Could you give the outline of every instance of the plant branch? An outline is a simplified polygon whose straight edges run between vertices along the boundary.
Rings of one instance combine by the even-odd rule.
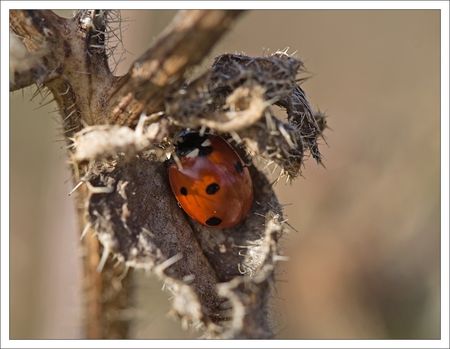
[[[151,98],[153,107],[163,108],[164,96],[169,85],[180,81],[186,69],[201,60],[238,15],[240,11],[184,11],[178,15],[152,48],[134,63],[128,74],[120,78],[114,78],[108,67],[104,34],[107,26],[108,12],[96,10],[79,11],[73,18],[67,19],[59,17],[51,11],[23,10],[12,10],[10,14],[10,27],[12,40],[11,91],[36,83],[39,88],[45,87],[51,91],[60,110],[64,131],[68,144],[72,144],[72,136],[86,126],[113,123],[133,124]],[[128,338],[129,320],[122,317],[122,311],[130,307],[132,291],[130,273],[125,273],[126,265],[116,268],[111,258],[102,259],[102,255],[108,257],[108,253],[98,240],[99,232],[91,229],[86,214],[86,206],[91,195],[87,187],[81,187],[76,194],[80,231],[85,231],[83,242],[84,298],[85,302],[84,321],[85,335],[89,338]],[[85,177],[87,168],[85,164],[73,162],[73,180],[76,185]],[[208,294],[214,293],[215,277],[208,268],[202,268],[212,276]],[[174,281],[171,286],[175,289],[182,287]],[[111,120],[111,110],[121,111],[112,114],[117,120]],[[207,302],[216,302],[215,297],[211,297]],[[103,272],[97,272],[100,264]],[[73,158],[71,150],[68,157]]]
[[[180,11],[169,25],[160,35],[153,46],[133,63],[129,72],[118,81],[118,89],[113,95],[110,103],[113,107],[109,121],[111,123],[122,125],[134,125],[142,112],[149,114],[160,111],[164,108],[164,101],[169,88],[175,86],[182,81],[183,75],[187,69],[201,62],[224,33],[228,30],[235,19],[240,15],[242,11],[191,10],[187,11]]]
[[[20,52],[21,48],[26,47],[28,55],[16,55],[11,57],[13,82],[11,89],[24,87],[36,82],[38,89],[46,88],[51,91],[60,111],[63,129],[68,144],[71,144],[71,136],[86,125],[100,123],[105,119],[104,102],[111,88],[114,78],[108,69],[105,49],[97,49],[103,38],[93,31],[105,29],[86,26],[89,21],[97,19],[100,14],[94,11],[80,11],[74,18],[66,19],[59,17],[51,11],[23,10],[12,10],[10,14],[10,29],[14,38],[12,50]],[[110,338],[128,338],[129,319],[123,317],[123,312],[130,308],[132,301],[131,274],[125,274],[122,266],[117,267],[112,260],[106,260],[102,273],[98,271],[102,249],[95,234],[90,228],[82,241],[83,253],[83,291],[84,309],[83,324],[85,335],[89,339]],[[88,225],[86,214],[86,205],[88,194],[87,188],[80,188],[75,195],[80,235]],[[73,178],[74,185],[79,183],[85,172],[85,166],[72,162]],[[31,69],[18,69],[24,65]],[[69,159],[73,154],[69,149]]]
[[[313,113],[302,89],[298,86],[296,76],[303,64],[283,51],[263,58],[227,54],[217,57],[212,67],[193,82],[187,83],[186,71],[200,63],[243,11],[200,10],[180,11],[147,52],[134,62],[126,75],[115,78],[108,67],[105,37],[108,26],[109,10],[83,10],[71,19],[62,19],[47,11],[11,11],[11,29],[38,61],[29,60],[34,69],[15,69],[12,90],[34,82],[40,83],[51,91],[60,109],[73,170],[80,229],[88,232],[83,240],[84,254],[85,330],[88,338],[127,338],[130,321],[122,314],[132,303],[129,267],[150,269],[161,278],[174,295],[173,308],[182,321],[203,328],[205,338],[271,338],[272,334],[268,305],[276,262],[280,260],[277,243],[285,228],[282,210],[262,165],[254,163],[249,166],[254,188],[254,201],[251,213],[240,225],[227,229],[206,227],[190,219],[180,208],[168,185],[165,161],[172,153],[179,131],[186,128],[207,129],[234,140],[238,152],[260,158],[266,166],[274,162],[289,179],[298,175],[307,150],[320,162],[317,140],[325,127],[324,117]],[[287,121],[276,119],[270,108],[273,103],[286,109]],[[115,269],[113,257],[121,266]]]

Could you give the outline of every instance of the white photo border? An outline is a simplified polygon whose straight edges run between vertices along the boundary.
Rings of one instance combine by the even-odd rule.
[[[57,1],[1,1],[1,30],[2,36],[1,67],[1,222],[1,348],[75,348],[86,347],[109,348],[145,348],[157,346],[167,348],[177,347],[196,348],[213,347],[217,348],[236,347],[261,348],[279,347],[294,348],[300,347],[319,348],[449,348],[449,190],[449,34],[449,1],[443,1],[107,1]],[[235,340],[231,341],[219,340],[94,340],[9,340],[9,329],[9,143],[9,74],[9,49],[9,35],[5,35],[9,30],[9,9],[62,9],[103,8],[106,3],[109,8],[132,9],[272,9],[337,9],[341,10],[360,9],[436,9],[441,11],[441,340],[250,340]]]

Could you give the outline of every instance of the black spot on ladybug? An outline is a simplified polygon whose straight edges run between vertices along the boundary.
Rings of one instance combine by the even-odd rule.
[[[206,225],[211,226],[215,226],[219,225],[222,221],[220,218],[213,216],[209,218],[205,223]]]
[[[188,191],[186,187],[181,187],[180,192],[182,195],[186,196],[188,193]]]
[[[206,188],[206,192],[208,195],[212,195],[219,191],[220,187],[219,184],[215,183],[210,183]]]
[[[238,160],[235,164],[235,168],[238,173],[242,173],[244,169],[242,163],[239,161]]]
[[[213,152],[213,150],[212,146],[205,146],[207,147],[202,146],[198,148],[199,150],[199,154],[197,155],[202,156],[207,156]]]

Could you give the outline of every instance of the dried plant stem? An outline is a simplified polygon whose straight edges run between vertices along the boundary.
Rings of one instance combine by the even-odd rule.
[[[163,31],[153,46],[134,62],[128,74],[120,78],[118,82],[119,87],[109,103],[115,106],[111,113],[110,119],[111,123],[122,125],[132,125],[136,123],[139,116],[143,111],[149,114],[162,110],[167,88],[173,88],[180,82],[186,69],[201,62],[220,38],[229,28],[232,23],[242,12],[237,10],[233,11],[216,11],[195,10],[191,11],[180,11],[169,26]]]
[[[273,336],[269,305],[276,264],[280,259],[278,242],[285,230],[282,208],[263,168],[254,162],[248,166],[253,181],[254,197],[251,211],[240,224],[226,229],[217,229],[189,219],[179,206],[168,184],[166,161],[181,130],[188,128],[205,129],[233,138],[241,151],[270,164],[275,163],[288,178],[295,178],[300,172],[306,151],[320,163],[321,159],[317,141],[326,125],[324,116],[313,112],[296,76],[303,64],[285,51],[262,57],[228,54],[218,56],[209,70],[190,83],[185,75],[187,69],[200,63],[242,11],[181,10],[152,46],[133,63],[128,73],[121,77],[114,77],[108,65],[105,37],[110,10],[83,10],[70,19],[60,18],[50,11],[10,11],[11,31],[15,34],[11,91],[34,83],[51,91],[60,109],[72,167],[80,230],[85,232],[83,240],[83,262],[85,310],[84,325],[86,338],[127,338],[130,325],[130,306],[132,302],[132,275],[126,271],[128,267],[152,270],[173,294],[173,309],[183,322],[202,328],[204,337],[221,338],[269,338]],[[270,108],[275,103],[286,111],[287,121],[276,119]]]
[[[12,10],[10,14],[10,30],[16,36],[14,50],[21,59],[16,61],[12,68],[10,90],[16,90],[36,83],[39,88],[45,87],[51,91],[60,109],[65,134],[69,145],[73,134],[88,125],[111,124],[134,125],[141,113],[161,110],[169,87],[182,80],[183,75],[187,68],[200,62],[239,15],[240,11],[182,11],[161,35],[160,39],[140,58],[134,63],[128,74],[119,78],[114,77],[108,67],[104,35],[108,11],[80,11],[74,18],[68,19],[59,17],[51,11],[25,10]],[[83,240],[84,301],[84,329],[86,338],[127,338],[130,322],[124,311],[131,303],[132,281],[130,272],[125,276],[125,264],[116,265],[112,258],[102,260],[102,247],[93,230],[89,229]],[[75,192],[80,231],[86,228],[86,205],[90,194],[87,187],[83,185]],[[86,173],[85,167],[74,164],[73,178],[76,185]],[[19,40],[28,53],[26,57],[20,56]],[[103,263],[102,272],[97,268]]]
[[[83,261],[83,279],[84,309],[83,319],[85,336],[90,339],[121,339],[128,338],[129,334],[130,326],[129,316],[126,316],[127,312],[133,304],[133,287],[132,270],[128,270],[124,265],[115,261],[111,257],[107,259],[99,273],[99,266],[101,266],[101,258],[103,249],[94,231],[85,219],[85,209],[83,208],[78,211],[78,217],[80,217],[80,231],[83,231],[82,241]],[[77,202],[81,203],[86,201],[88,194],[87,188],[80,188],[77,194]]]

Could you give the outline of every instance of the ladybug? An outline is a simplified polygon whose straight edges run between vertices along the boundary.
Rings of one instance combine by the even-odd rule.
[[[174,152],[180,161],[170,161],[168,169],[168,175],[171,188],[181,208],[194,220],[209,227],[228,228],[235,226],[245,219],[253,203],[253,188],[251,176],[249,171],[236,151],[222,137],[206,133],[201,135],[197,132],[186,131],[180,135]]]

